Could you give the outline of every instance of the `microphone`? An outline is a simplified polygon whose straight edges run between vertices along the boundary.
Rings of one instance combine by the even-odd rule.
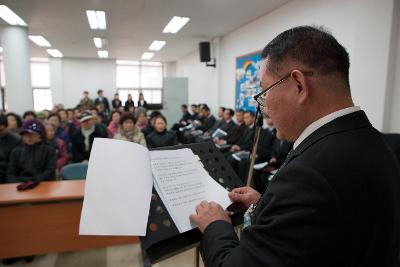
[[[246,186],[251,186],[252,184],[253,169],[256,157],[257,149],[261,132],[263,124],[263,114],[261,110],[259,105],[257,105],[255,125],[252,127],[255,127],[254,135],[253,139],[253,143],[252,147],[251,152],[249,155],[250,158],[247,171]]]

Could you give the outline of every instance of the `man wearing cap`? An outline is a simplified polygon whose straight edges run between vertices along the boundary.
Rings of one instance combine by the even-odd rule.
[[[95,138],[107,138],[107,131],[103,128],[95,123],[92,113],[89,111],[85,111],[80,114],[79,120],[81,124],[80,129],[74,133],[71,139],[72,146],[71,151],[72,149],[72,162],[83,162],[89,160],[90,153],[94,139]]]
[[[44,128],[40,121],[36,120],[29,121],[26,121],[22,126],[20,133],[22,137],[23,145],[17,147],[11,152],[10,159],[7,171],[6,180],[7,183],[21,182],[34,181],[34,182],[46,180],[51,180],[55,179],[56,159],[56,151],[50,146],[42,142],[44,132]]]
[[[16,135],[9,132],[7,128],[8,124],[7,117],[4,115],[0,115],[0,183],[4,183],[5,181],[6,173],[9,161],[9,158],[12,150],[19,145],[20,145],[21,141],[20,137]]]

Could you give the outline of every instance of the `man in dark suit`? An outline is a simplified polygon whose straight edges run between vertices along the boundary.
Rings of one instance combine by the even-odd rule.
[[[349,80],[349,55],[333,36],[322,29],[306,26],[300,26],[281,33],[265,47],[262,53],[261,80],[262,91],[256,98],[264,113],[271,117],[277,130],[277,138],[294,142],[293,150],[274,176],[265,192],[261,195],[250,187],[236,188],[229,195],[232,200],[247,208],[244,218],[244,228],[239,240],[225,211],[216,203],[203,201],[196,208],[196,213],[190,216],[192,223],[197,224],[203,235],[201,250],[206,267],[222,266],[314,267],[318,266],[343,267],[347,266],[358,267],[365,266],[384,267],[395,266],[399,256],[400,230],[400,167],[379,132],[372,127],[366,115],[359,107],[355,107],[351,98]]]
[[[108,115],[110,112],[109,102],[107,98],[103,95],[104,93],[102,89],[99,89],[97,93],[98,95],[94,102],[95,106],[102,104],[104,105],[104,106],[105,111]]]

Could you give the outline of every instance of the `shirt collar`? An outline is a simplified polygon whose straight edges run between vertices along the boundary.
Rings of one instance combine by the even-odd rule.
[[[294,143],[293,148],[294,149],[296,149],[299,144],[303,141],[315,131],[321,127],[335,119],[349,114],[361,110],[359,106],[353,106],[351,107],[345,108],[334,112],[327,115],[315,121],[305,128],[303,131]]]

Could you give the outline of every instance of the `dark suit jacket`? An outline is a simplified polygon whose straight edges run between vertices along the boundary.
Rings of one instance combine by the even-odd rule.
[[[103,103],[106,111],[110,111],[109,102],[107,98],[105,97],[104,96],[101,100],[98,96],[98,98],[96,98],[94,102],[95,104],[96,105],[97,105],[101,103]]]
[[[201,246],[202,255],[207,267],[222,266],[236,267],[240,266],[297,267],[344,267],[348,266],[357,267],[365,266],[384,267],[394,266],[399,253],[400,203],[400,168],[379,132],[372,127],[363,111],[359,111],[336,119],[320,128],[303,141],[291,154],[272,180],[259,202],[252,217],[252,225],[244,229],[239,241],[231,225],[224,221],[213,222],[205,230]]]
[[[250,128],[246,126],[244,127],[246,127],[241,137],[236,144],[241,148],[239,149],[246,151],[250,151],[251,147],[252,147],[254,132],[254,127]]]
[[[220,128],[227,133],[227,136],[220,138],[221,139],[226,140],[231,137],[234,132],[235,132],[237,125],[233,120],[231,120],[227,123],[228,122],[224,122]]]
[[[236,126],[235,129],[231,135],[226,140],[227,144],[237,144],[244,136],[245,132],[248,127],[244,124],[246,123],[242,123],[242,124]]]
[[[205,132],[212,128],[216,121],[215,117],[212,114],[211,116],[204,119],[202,125],[197,128],[201,130],[204,132]]]

